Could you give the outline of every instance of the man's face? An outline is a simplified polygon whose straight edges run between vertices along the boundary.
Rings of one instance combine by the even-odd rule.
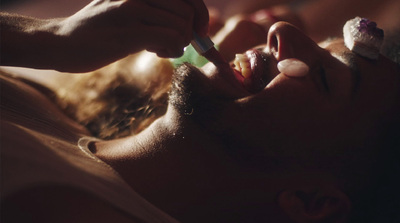
[[[232,66],[214,66],[211,62],[199,70],[189,66],[181,67],[174,87],[175,91],[171,95],[172,103],[189,120],[194,120],[196,124],[211,134],[219,136],[231,151],[239,151],[242,156],[251,158],[278,156],[295,156],[299,157],[303,154],[310,154],[304,150],[329,152],[328,148],[339,148],[344,149],[359,146],[369,137],[373,135],[374,129],[385,116],[396,100],[395,95],[398,90],[400,76],[395,65],[382,56],[376,61],[371,61],[354,54],[345,47],[342,38],[317,44],[297,29],[289,24],[281,22],[271,27],[265,45],[249,51],[245,54],[250,58],[253,75],[244,79],[241,73],[233,70]],[[289,77],[275,69],[277,62],[289,58],[296,58],[306,63],[310,69],[305,77]],[[189,126],[193,122],[187,122]]]

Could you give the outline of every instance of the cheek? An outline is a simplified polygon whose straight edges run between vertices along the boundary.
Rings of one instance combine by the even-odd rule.
[[[306,80],[292,79],[288,80],[287,77],[278,77],[273,80],[264,91],[252,96],[224,105],[222,110],[218,110],[218,115],[212,120],[206,120],[210,132],[221,134],[234,144],[241,145],[246,148],[259,148],[283,145],[292,139],[295,143],[311,141],[307,139],[312,139],[327,126],[331,116],[334,115],[334,108],[330,105],[328,100],[316,90],[316,88],[310,81]]]
[[[259,139],[267,139],[279,143],[284,143],[289,138],[297,138],[302,140],[311,135],[316,134],[327,125],[333,113],[329,110],[333,107],[320,95],[311,90],[300,88],[296,84],[292,84],[283,88],[278,88],[266,91],[262,97],[254,98],[243,105],[243,112],[242,123],[237,128],[240,137],[251,139],[253,142],[263,142]]]
[[[290,78],[282,74],[279,74],[270,82],[262,94],[258,100],[263,102],[263,97],[274,109],[278,110],[278,115],[282,113],[294,113],[301,114],[302,111],[310,112],[319,106],[323,105],[324,101],[324,94],[321,93],[313,82],[309,77],[292,77]]]

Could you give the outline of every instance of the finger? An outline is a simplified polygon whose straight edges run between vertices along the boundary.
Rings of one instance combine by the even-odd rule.
[[[194,30],[201,36],[206,36],[208,33],[209,15],[208,10],[206,6],[203,1],[204,0],[184,0],[186,1],[193,6],[195,10],[194,19]]]
[[[193,15],[186,19],[181,17],[166,10],[161,9],[150,5],[144,1],[157,1],[155,0],[140,0],[136,1],[133,0],[126,2],[126,6],[124,9],[125,26],[128,23],[133,23],[134,26],[138,21],[147,25],[168,28],[173,29],[179,32],[183,36],[185,36],[185,43],[189,43],[192,38],[193,22]],[[188,3],[186,6],[191,7]]]
[[[177,51],[165,49],[153,49],[149,48],[151,49],[145,49],[149,52],[156,53],[158,57],[165,58],[175,58],[179,57],[183,55],[183,49],[182,51],[178,50]]]
[[[184,38],[180,34],[175,31],[170,29],[157,27],[148,26],[141,29],[147,34],[143,38],[143,42],[146,49],[152,52],[156,52],[159,56],[166,57],[177,57],[182,55],[184,47],[188,45],[188,43],[185,43]]]
[[[158,57],[166,58],[169,57],[169,54],[167,50],[163,49],[159,49],[147,48],[149,49],[145,49],[149,52],[156,53]]]
[[[163,0],[146,0],[147,3],[152,6],[167,11],[183,18],[184,19],[193,19],[195,12],[195,11],[192,5],[184,1],[180,0],[167,0],[169,1]]]
[[[154,27],[147,27],[143,26],[139,28],[140,33],[131,29],[117,29],[113,30],[113,33],[120,37],[108,42],[107,44],[112,44],[116,46],[117,50],[126,55],[144,50],[155,53],[160,57],[166,58],[169,57],[178,57],[183,55],[183,50],[186,45],[182,44],[181,36],[174,31],[170,29]]]
[[[173,13],[168,10],[149,4],[144,1],[157,1],[155,0],[135,1],[127,1],[124,8],[122,12],[125,16],[124,16],[128,21],[130,20],[134,22],[138,21],[142,21],[149,25],[164,26],[173,28],[180,27],[186,23],[189,25],[188,19],[194,16],[188,16],[185,18],[175,13]],[[190,7],[190,6],[186,4],[186,7]],[[171,1],[177,1],[173,0]]]
[[[188,30],[192,30],[192,22],[184,19],[169,12],[155,8],[151,8],[152,14],[152,16],[148,16],[150,15],[144,13],[140,16],[140,20],[146,25],[151,26],[167,28],[174,30],[187,39],[188,39]]]
[[[146,0],[149,5],[159,8],[161,10],[165,10],[173,14],[182,18],[186,22],[187,26],[186,25],[185,30],[186,42],[189,42],[188,43],[193,39],[192,35],[193,31],[193,24],[195,12],[193,6],[184,1],[180,0],[171,0],[167,1],[153,0]]]
[[[163,58],[175,58],[179,57],[183,55],[183,53],[184,52],[180,53],[171,52],[167,50],[153,50],[155,51],[147,50],[150,52],[156,53],[158,57]]]

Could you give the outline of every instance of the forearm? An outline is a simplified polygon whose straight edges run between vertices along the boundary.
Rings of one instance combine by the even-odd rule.
[[[57,67],[55,51],[60,50],[61,45],[58,40],[62,37],[57,37],[56,33],[57,29],[58,19],[44,20],[7,13],[0,13],[1,37],[0,45],[1,47],[1,59],[0,61],[1,65],[10,66],[17,66],[46,69],[54,69]]]
[[[0,13],[1,25],[1,52],[0,65],[5,66],[13,66],[57,70],[57,71],[78,73],[91,71],[99,68],[127,55],[120,46],[114,50],[116,44],[112,41],[101,39],[101,37],[114,35],[106,26],[93,29],[85,23],[91,23],[83,18],[84,21],[78,20],[83,17],[78,15],[78,19],[72,17],[48,19],[41,19],[23,16],[15,14]],[[87,26],[84,28],[80,27]]]
[[[1,25],[1,65],[19,66],[50,69],[67,72],[86,72],[95,70],[134,53],[144,50],[148,50],[162,57],[178,57],[182,55],[184,47],[188,45],[192,37],[193,30],[200,31],[208,27],[204,26],[208,21],[208,13],[202,0],[180,0],[171,5],[163,0],[155,0],[153,5],[141,0],[116,0],[112,1],[100,0],[94,0],[78,12],[66,18],[58,19],[43,20],[15,15],[0,13]],[[200,8],[204,10],[195,10]]]

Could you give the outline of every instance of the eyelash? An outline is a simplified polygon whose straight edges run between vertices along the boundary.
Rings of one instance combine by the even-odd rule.
[[[320,69],[319,75],[320,74],[321,81],[324,87],[327,92],[330,92],[330,90],[326,76],[326,72],[324,68],[322,66]]]

